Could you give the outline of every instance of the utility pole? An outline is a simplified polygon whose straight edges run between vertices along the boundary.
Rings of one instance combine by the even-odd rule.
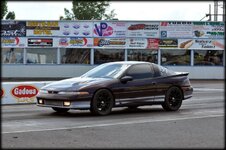
[[[211,4],[209,4],[209,15],[208,13],[209,17],[209,20],[207,21],[211,21]]]
[[[216,0],[214,0],[214,21],[217,21],[218,11],[218,1]]]
[[[225,2],[223,0],[223,19],[222,19],[224,23],[225,19]]]

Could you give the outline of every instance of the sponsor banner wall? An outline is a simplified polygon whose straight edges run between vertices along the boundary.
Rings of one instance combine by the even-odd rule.
[[[58,38],[58,46],[61,47],[73,47],[86,48],[91,47],[89,48],[93,47],[93,38],[79,37],[73,37],[67,38],[61,37],[63,38]]]
[[[126,37],[126,22],[94,22],[93,27],[93,36],[96,37]]]
[[[217,39],[179,39],[178,42],[178,48],[189,49],[210,49],[223,50],[224,48],[224,40],[222,39],[223,40]]]
[[[48,37],[50,38],[46,37],[30,37],[32,38],[27,38],[27,46],[30,47],[40,47],[38,48],[43,47],[58,47],[58,43],[56,42],[58,42],[58,38],[54,38]]]
[[[127,25],[127,37],[142,37],[146,38],[144,37],[151,38],[159,38],[159,22],[128,22]]]
[[[25,37],[2,37],[1,40],[1,46],[4,47],[9,47],[22,48],[27,46],[26,41],[27,38]]]
[[[75,22],[63,21],[65,22],[59,22],[60,29],[59,36],[65,36],[82,37],[92,37],[93,35],[93,23],[91,22],[81,22],[75,21],[77,22],[73,21]]]
[[[126,44],[127,42],[126,46],[127,48],[136,49],[158,49],[159,47],[159,39],[143,38],[128,38]]]
[[[189,39],[193,41],[196,39],[216,39],[218,42],[224,39],[224,22],[220,22],[176,21],[19,21],[3,20],[1,23],[2,26],[1,31],[1,46],[4,47],[50,47],[73,47],[106,48],[132,48],[155,49],[159,47],[162,48],[180,48],[180,45],[176,44],[178,39]],[[205,49],[209,46],[196,46],[201,49]],[[210,48],[214,46],[209,45]]]
[[[193,38],[222,38],[223,40],[224,36],[224,23],[222,22],[193,22]]]
[[[124,38],[94,38],[94,47],[97,48],[118,48],[116,49],[120,48],[118,49],[122,48],[122,49],[126,48],[126,39]]]
[[[27,33],[26,31],[27,36],[58,36],[59,34],[60,27],[59,26],[59,22],[57,21],[27,21],[26,25]]]
[[[4,82],[2,83],[1,92],[1,104],[14,104],[31,103],[36,103],[36,97],[35,97],[38,93],[39,89],[43,86],[51,82],[52,81],[46,81],[44,82]]]
[[[192,24],[193,26],[192,22],[186,21],[170,21],[166,22],[160,22],[160,38],[192,38],[193,34],[192,36]]]
[[[26,21],[1,21],[1,37],[25,37],[26,35]]]

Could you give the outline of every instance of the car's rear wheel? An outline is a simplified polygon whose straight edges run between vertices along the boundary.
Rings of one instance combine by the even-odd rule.
[[[69,108],[62,108],[52,107],[53,110],[59,113],[65,113],[69,111]]]
[[[100,89],[102,90],[98,90],[95,94],[92,100],[91,105],[90,111],[95,114],[98,115],[108,115],[111,111],[114,104],[114,98],[110,91],[106,89]]]
[[[163,104],[162,105],[163,109],[169,111],[176,111],[180,108],[182,104],[183,96],[182,91],[177,87],[174,86],[170,88],[167,92],[165,96],[165,100]]]

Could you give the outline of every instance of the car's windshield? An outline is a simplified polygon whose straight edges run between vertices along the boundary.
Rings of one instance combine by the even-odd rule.
[[[99,78],[117,78],[131,65],[125,64],[103,64],[101,65],[100,65],[94,68],[81,76],[82,77]]]

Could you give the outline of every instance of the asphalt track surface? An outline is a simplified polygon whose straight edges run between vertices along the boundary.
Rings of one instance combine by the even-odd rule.
[[[177,148],[184,149],[188,148],[221,149],[225,148],[225,121],[224,123],[225,113],[224,81],[191,81],[194,88],[193,98],[183,101],[182,107],[176,112],[167,112],[163,110],[161,106],[143,106],[131,111],[125,107],[119,108],[115,108],[111,114],[107,116],[92,116],[89,111],[83,110],[71,110],[65,114],[57,114],[51,108],[39,107],[33,104],[23,105],[10,105],[2,106],[2,148],[24,148],[28,149],[37,148],[42,148],[67,149],[71,148],[76,149],[93,148],[97,149],[116,148],[138,149],[143,148],[153,149],[160,148]]]

